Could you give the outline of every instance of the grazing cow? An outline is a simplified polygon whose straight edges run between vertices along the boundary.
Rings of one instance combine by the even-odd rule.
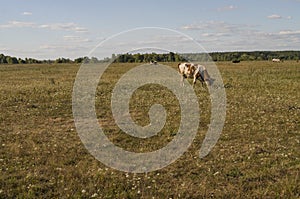
[[[157,65],[157,61],[150,61],[151,66],[153,63],[153,65]]]
[[[279,59],[274,58],[273,57],[272,62],[281,62],[281,60]]]
[[[197,79],[202,83],[202,87],[204,82],[209,86],[213,84],[214,79],[211,78],[208,73],[205,67],[205,66],[197,64],[189,63],[179,63],[178,66],[179,73],[181,74],[181,81],[183,84],[183,78],[193,78],[193,85],[195,85]]]

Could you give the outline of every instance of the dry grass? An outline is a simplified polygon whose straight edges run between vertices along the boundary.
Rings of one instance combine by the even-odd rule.
[[[300,129],[299,125],[300,101],[300,64],[295,62],[274,63],[266,62],[243,62],[236,64],[226,62],[217,64],[222,74],[227,94],[227,116],[223,132],[217,144],[208,156],[203,159],[198,159],[198,153],[209,122],[209,99],[207,91],[198,84],[196,91],[202,112],[199,132],[192,145],[186,153],[174,163],[158,171],[145,174],[134,174],[121,172],[107,167],[93,158],[84,147],[78,136],[74,125],[71,106],[72,88],[78,65],[32,65],[0,66],[0,152],[1,173],[0,178],[0,198],[159,198],[300,198],[300,186],[299,172],[300,168]],[[139,124],[144,125],[150,122],[147,113],[152,103],[162,103],[169,112],[165,128],[155,137],[143,140],[131,137],[121,132],[115,124],[110,111],[110,93],[119,77],[135,64],[117,64],[112,66],[118,69],[118,73],[111,73],[111,68],[105,73],[97,91],[97,114],[106,134],[115,144],[132,151],[143,152],[154,150],[163,146],[171,140],[178,127],[178,107],[172,93],[156,85],[148,85],[141,88],[131,98],[131,111],[133,119]],[[169,103],[172,99],[176,103]]]

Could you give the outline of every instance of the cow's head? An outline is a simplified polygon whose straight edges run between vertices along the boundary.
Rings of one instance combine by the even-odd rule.
[[[195,71],[195,69],[194,65],[190,64],[186,64],[185,67],[186,65],[186,75],[190,77],[192,77]]]
[[[208,86],[212,86],[215,80],[216,79],[210,78],[206,80],[205,81]]]
[[[216,79],[211,78],[206,69],[204,70],[203,71],[201,75],[203,76],[203,79],[208,86],[214,85],[213,84],[215,80]]]

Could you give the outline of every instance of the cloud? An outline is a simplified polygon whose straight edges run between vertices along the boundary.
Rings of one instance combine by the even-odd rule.
[[[272,19],[280,19],[283,17],[277,14],[273,14],[268,16],[267,17],[267,18]]]
[[[225,6],[217,9],[219,11],[229,11],[237,9],[239,7],[232,5],[227,5],[229,6]]]
[[[23,12],[22,15],[29,16],[33,14],[30,12]]]
[[[16,21],[10,21],[6,24],[4,24],[0,25],[0,29],[11,28],[18,28],[31,27],[35,27],[36,24],[32,22]]]
[[[262,30],[260,26],[253,26],[245,24],[233,24],[221,21],[208,21],[185,25],[181,27],[181,31],[194,31],[189,33],[204,47],[209,51],[218,51],[251,50],[285,50],[287,49],[292,50],[299,49],[300,43],[300,29],[292,30],[283,30],[275,32],[269,32],[266,30]]]
[[[68,50],[75,51],[79,51],[88,49],[87,47],[81,46],[68,45],[56,44],[43,44],[45,45],[40,45],[40,47],[39,48],[43,50],[48,50],[55,51],[59,50],[66,51],[64,50],[70,51]]]
[[[9,49],[3,46],[4,47],[0,46],[0,51],[2,52],[10,50]]]
[[[285,17],[277,14],[273,14],[268,16],[267,17],[267,18],[272,19],[284,19],[291,20],[292,18],[292,16],[287,16]]]
[[[230,36],[230,34],[226,33],[209,33],[205,32],[207,33],[202,33],[201,36],[206,37],[219,37],[226,36]]]
[[[300,35],[300,30],[296,30],[292,31],[291,30],[287,30],[285,31],[281,31],[277,34],[282,35]]]
[[[251,27],[249,25],[237,24],[232,24],[221,21],[208,21],[206,22],[202,22],[195,24],[191,24],[183,26],[180,28],[183,30],[198,31],[202,31],[202,32],[207,34],[212,33],[225,34],[223,35],[230,33],[243,31],[243,30]]]
[[[75,32],[80,32],[85,33],[83,32],[88,32],[88,29],[83,27],[76,27],[74,28]]]
[[[78,26],[76,23],[71,22],[69,23],[61,23],[45,24],[41,25],[38,27],[52,30],[61,30],[72,31],[84,33],[82,32],[88,32],[88,30],[86,28]]]
[[[80,39],[80,36],[66,35],[62,37],[65,39],[63,40],[75,40]]]
[[[64,41],[75,42],[81,43],[82,42],[91,42],[91,40],[87,38],[83,38],[79,36],[70,35],[67,35],[63,36]]]
[[[26,28],[24,27],[38,28],[54,30],[58,30],[73,31],[79,33],[83,33],[88,32],[88,29],[80,26],[75,23],[71,22],[67,23],[60,23],[44,24],[40,25],[33,22],[19,21],[10,21],[6,24],[0,24],[0,29],[15,28]]]
[[[207,22],[202,22],[193,24],[189,24],[181,27],[181,29],[186,30],[200,30],[213,29],[214,27],[214,25],[218,24],[216,23],[220,23],[222,22],[209,21]]]
[[[28,57],[42,60],[45,59],[56,59],[60,57],[70,58],[73,59],[80,57],[85,56],[88,51],[92,47],[87,47],[79,45],[71,45],[51,44],[43,44],[45,45],[35,46],[30,45],[28,46],[23,46],[4,48],[6,47],[0,47],[1,52],[6,55],[11,55],[17,57],[24,58]]]

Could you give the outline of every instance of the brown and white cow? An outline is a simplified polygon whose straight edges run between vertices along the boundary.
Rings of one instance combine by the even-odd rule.
[[[273,62],[281,62],[281,60],[277,58],[273,58],[272,61]]]
[[[205,66],[197,64],[191,63],[179,63],[178,66],[179,73],[181,74],[181,81],[183,84],[183,78],[193,78],[193,85],[195,85],[197,79],[202,83],[202,87],[204,82],[209,86],[213,84],[214,79],[212,79],[209,75]]]

